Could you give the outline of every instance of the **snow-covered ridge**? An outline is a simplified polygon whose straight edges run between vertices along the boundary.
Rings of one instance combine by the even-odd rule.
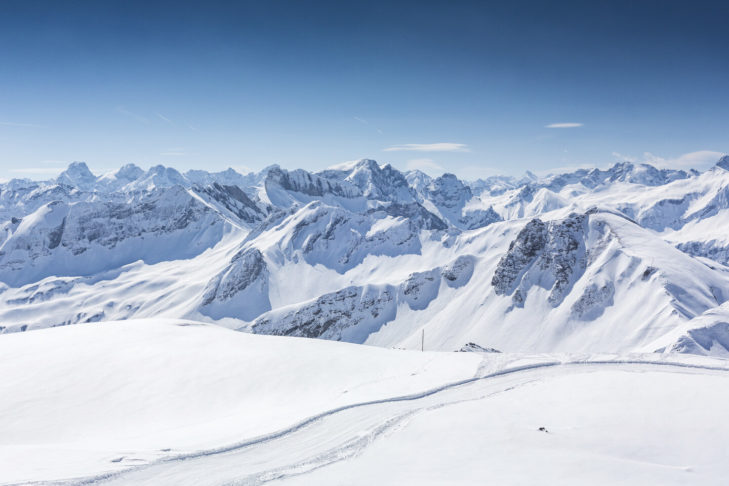
[[[426,348],[454,351],[470,345],[507,352],[577,351],[581,352],[676,351],[718,355],[727,350],[721,321],[707,323],[705,317],[729,298],[729,237],[724,229],[729,222],[729,163],[725,157],[706,172],[668,170],[622,162],[606,170],[583,170],[539,178],[530,172],[521,178],[499,177],[467,182],[450,173],[434,178],[417,171],[406,172],[366,159],[315,172],[271,166],[258,173],[187,171],[157,165],[146,171],[131,164],[98,177],[83,163],[74,163],[56,179],[42,182],[16,180],[0,185],[0,331],[11,332],[87,322],[161,316],[202,320],[245,331],[351,341],[390,347],[419,348],[424,334]]]

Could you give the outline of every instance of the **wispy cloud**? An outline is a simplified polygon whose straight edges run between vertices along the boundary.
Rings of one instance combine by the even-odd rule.
[[[0,126],[21,127],[40,128],[44,128],[44,126],[42,125],[30,123],[13,122],[5,121],[0,121]]]
[[[714,164],[725,154],[721,152],[706,150],[692,152],[683,154],[676,157],[662,157],[649,152],[644,152],[641,157],[631,156],[613,152],[613,156],[620,161],[626,161],[636,163],[646,163],[659,168],[663,168],[686,169],[691,168],[702,169],[707,168]]]
[[[539,176],[545,176],[557,174],[561,174],[573,172],[583,169],[592,169],[597,168],[602,169],[606,169],[610,166],[606,165],[582,164],[573,164],[571,165],[567,165],[545,169],[536,169],[532,171],[534,173]]]
[[[150,123],[149,119],[145,117],[132,112],[128,110],[123,106],[117,106],[115,110],[118,113],[134,119],[139,122],[144,124],[148,124]]]
[[[470,151],[466,144],[458,143],[432,143],[430,144],[405,144],[388,147],[382,150],[387,152],[402,151],[435,152],[468,152]]]
[[[412,159],[407,161],[406,168],[409,170],[419,170],[430,174],[433,173],[441,173],[445,171],[445,169],[434,161],[434,160],[426,158],[422,158],[418,159]]]
[[[162,114],[157,112],[155,115],[162,120],[170,124],[173,124],[172,120]]]
[[[545,128],[573,128],[582,127],[583,123],[568,122],[564,122],[562,123],[553,123],[546,125],[545,124]]]
[[[354,116],[353,119],[363,124],[368,124],[368,121],[360,117],[356,116]]]

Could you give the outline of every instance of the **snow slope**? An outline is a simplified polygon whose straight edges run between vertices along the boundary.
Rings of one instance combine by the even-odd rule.
[[[312,340],[251,335],[191,321],[156,319],[98,323],[6,335],[0,339],[0,368],[6,371],[0,386],[0,483],[66,478],[122,469],[157,459],[228,444],[281,429],[324,410],[405,393],[415,393],[441,384],[473,377],[481,360],[472,354],[415,353]]]
[[[400,484],[417,480],[426,484],[474,482],[487,475],[507,483],[567,479],[605,485],[619,479],[635,485],[653,478],[664,484],[720,484],[727,474],[726,451],[729,428],[723,419],[729,381],[729,362],[690,355],[635,355],[623,358],[606,355],[510,355],[498,353],[423,353],[304,339],[249,335],[186,320],[132,320],[72,326],[4,336],[0,341],[0,365],[9,372],[0,384],[0,483],[121,484],[255,484],[285,479],[310,484]]]

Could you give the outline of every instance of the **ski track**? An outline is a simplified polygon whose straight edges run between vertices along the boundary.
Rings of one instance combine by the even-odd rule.
[[[225,456],[247,450],[289,437],[313,425],[354,410],[365,409],[382,405],[415,402],[472,384],[526,372],[536,372],[548,369],[590,366],[629,367],[626,371],[655,368],[681,368],[685,370],[729,372],[729,367],[663,361],[629,360],[548,361],[503,369],[483,375],[449,383],[418,393],[350,404],[319,413],[282,430],[222,447],[198,451],[165,458],[125,469],[75,479],[10,483],[9,486],[29,485],[42,486],[63,486],[126,483],[135,484],[144,481],[154,484],[171,484],[162,478],[168,468],[184,467],[195,468],[192,464],[185,466],[185,462],[203,459],[231,459]],[[243,473],[241,477],[210,483],[227,486],[255,485],[308,473],[336,462],[356,456],[378,437],[400,426],[410,417],[416,413],[467,401],[484,399],[539,380],[539,375],[535,378],[522,380],[504,388],[484,393],[477,393],[471,397],[457,397],[437,403],[418,406],[396,412],[393,416],[392,411],[383,419],[375,417],[376,423],[363,427],[358,422],[354,437],[345,437],[343,442],[338,442],[335,446],[283,465],[251,474]],[[128,478],[146,472],[154,473],[140,478]],[[365,419],[372,418],[374,414],[368,414]],[[173,469],[172,474],[180,474]],[[155,474],[157,468],[162,470]]]

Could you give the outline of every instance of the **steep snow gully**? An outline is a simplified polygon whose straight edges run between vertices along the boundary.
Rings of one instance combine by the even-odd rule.
[[[684,374],[720,374],[725,379],[729,378],[729,363],[713,365],[668,360],[642,359],[602,359],[588,358],[564,361],[548,360],[510,367],[497,371],[450,383],[419,393],[352,404],[323,412],[282,430],[222,447],[180,455],[120,471],[69,480],[22,483],[43,485],[129,484],[256,485],[307,474],[331,464],[357,457],[381,435],[393,433],[410,419],[413,415],[469,401],[483,401],[527,385],[566,375],[612,370],[623,373],[678,372]]]

